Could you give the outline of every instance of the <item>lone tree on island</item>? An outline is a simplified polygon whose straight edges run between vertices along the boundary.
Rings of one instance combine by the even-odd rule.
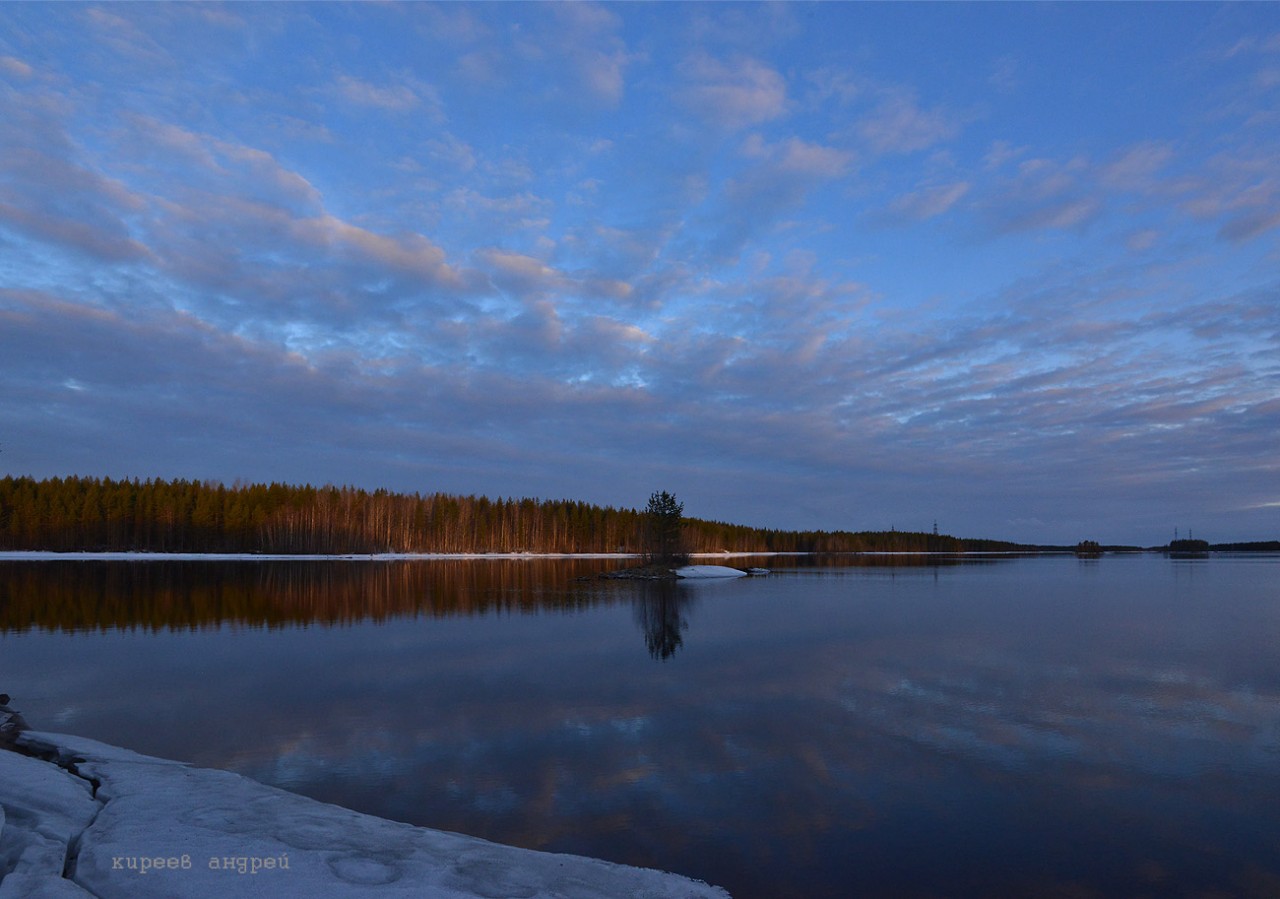
[[[683,504],[678,502],[674,496],[666,491],[652,493],[644,514],[644,541],[646,561],[652,564],[683,564],[687,559],[683,544],[682,525]]]

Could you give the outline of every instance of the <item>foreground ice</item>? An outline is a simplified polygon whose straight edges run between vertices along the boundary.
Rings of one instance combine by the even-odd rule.
[[[691,565],[676,569],[675,574],[680,578],[720,578],[743,577],[748,576],[745,571],[735,568],[713,565]]]
[[[265,786],[234,773],[193,767],[72,736],[26,731],[17,744],[38,759],[0,749],[0,899],[113,899],[278,896],[336,897],[407,896],[441,899],[619,899],[728,899],[726,891],[681,876],[580,857],[519,849],[460,835],[388,821]]]

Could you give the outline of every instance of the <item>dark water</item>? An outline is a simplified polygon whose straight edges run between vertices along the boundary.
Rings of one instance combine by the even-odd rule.
[[[212,563],[0,562],[0,685],[35,728],[81,734],[149,753],[237,771],[268,783],[382,816],[516,844],[680,871],[726,887],[737,897],[916,896],[1279,896],[1280,892],[1280,557],[1215,557],[1203,560],[1108,556],[1093,562],[1060,557],[927,565],[850,565],[850,560],[769,560],[771,577],[681,586],[576,579],[619,564],[607,561]]]

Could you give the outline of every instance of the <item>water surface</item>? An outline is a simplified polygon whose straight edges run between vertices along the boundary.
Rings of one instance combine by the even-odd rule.
[[[910,896],[1276,896],[1280,889],[1280,556],[1179,561],[1158,556],[1006,559],[772,558],[769,578],[677,585],[592,580],[591,575],[619,564],[605,559],[387,562],[0,562],[0,685],[36,728],[86,735],[153,754],[237,771],[268,783],[382,816],[526,846],[664,868],[723,885],[737,897]]]

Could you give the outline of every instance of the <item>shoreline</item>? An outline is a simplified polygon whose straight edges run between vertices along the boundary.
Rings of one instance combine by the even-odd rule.
[[[0,561],[246,561],[404,561],[576,559],[587,560],[624,560],[643,558],[643,553],[374,553],[297,554],[237,553],[166,553],[131,551],[0,551]],[[754,557],[871,556],[875,557],[890,556],[912,557],[919,556],[976,557],[999,556],[1072,555],[1074,550],[1019,550],[1015,551],[872,551],[804,552],[754,551],[689,553],[689,558],[718,559]]]

